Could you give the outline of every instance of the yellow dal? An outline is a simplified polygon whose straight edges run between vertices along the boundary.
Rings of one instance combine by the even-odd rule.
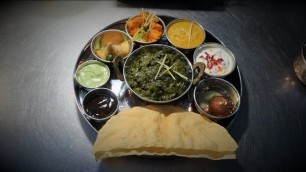
[[[189,21],[178,21],[170,26],[167,31],[167,34],[168,38],[171,42],[173,44],[178,47],[183,48],[194,48],[200,45],[204,40],[204,32],[202,28],[196,23]],[[191,34],[190,43],[189,42],[190,33],[191,33]],[[191,32],[190,32],[190,28],[193,28],[191,30]],[[191,22],[192,23],[192,27],[191,26]]]

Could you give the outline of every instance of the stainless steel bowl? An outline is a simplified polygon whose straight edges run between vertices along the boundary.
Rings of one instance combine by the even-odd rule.
[[[218,120],[228,118],[232,116],[239,110],[240,104],[240,95],[236,88],[229,82],[223,79],[219,78],[207,78],[209,79],[204,79],[200,81],[194,90],[194,100],[196,108],[200,114],[204,115],[209,118],[213,120]],[[208,104],[209,100],[213,98],[214,94],[218,94],[226,97],[229,98],[232,103],[234,107],[234,111],[231,113],[225,116],[216,116],[205,111],[203,106]],[[212,92],[209,95],[208,92]]]
[[[202,25],[196,22],[191,20],[181,19],[176,19],[174,20],[167,25],[165,33],[168,41],[175,47],[184,52],[188,52],[188,53],[192,50],[193,50],[197,47],[203,43],[206,37],[205,29],[202,26]],[[183,21],[192,22],[197,25],[202,29],[204,35],[204,39],[203,40],[200,44],[193,47],[188,48],[179,46],[173,43],[173,40],[172,42],[170,38],[169,40],[168,32],[169,28],[174,24],[178,22],[185,22]]]
[[[199,77],[200,79],[200,73],[199,76],[195,79],[192,78],[194,78],[194,74],[193,67],[189,60],[188,59],[183,53],[172,47],[166,45],[158,44],[152,44],[145,46],[141,47],[136,50],[127,58],[125,64],[124,62],[123,73],[124,81],[126,82],[128,86],[136,96],[143,100],[151,103],[155,103],[159,104],[168,103],[176,100],[180,98],[188,92],[193,83],[193,80],[197,80]],[[157,101],[159,100],[153,100],[143,97],[136,92],[130,85],[130,84],[127,79],[127,76],[130,74],[126,72],[128,70],[135,59],[139,58],[139,55],[143,52],[148,52],[146,51],[153,52],[162,51],[168,53],[175,54],[180,58],[182,58],[184,62],[185,61],[187,66],[189,67],[187,76],[189,80],[189,82],[188,86],[183,93],[171,99],[167,100]],[[204,70],[204,66],[201,66],[202,70]]]
[[[134,46],[132,38],[126,33],[120,30],[114,29],[109,29],[98,33],[92,38],[91,43],[90,45],[92,54],[94,55],[97,60],[107,63],[112,63],[112,61],[105,60],[100,58],[94,51],[94,44],[96,39],[100,37],[104,34],[111,32],[117,32],[121,34],[122,34],[122,35],[125,39],[129,41],[130,46],[130,50],[129,54],[124,57],[120,57],[124,59],[129,56],[133,49],[133,44]]]
[[[98,88],[88,92],[84,97],[82,104],[85,114],[87,117],[88,118],[98,122],[105,121],[107,120],[117,113],[119,108],[119,102],[117,96],[110,90],[106,88]],[[97,98],[101,97],[102,96],[109,98],[110,102],[104,101],[99,102],[98,106],[99,110],[103,112],[104,113],[103,115],[101,114],[97,115],[97,113],[95,113],[97,110],[97,108],[93,108],[91,105],[90,108],[88,104],[90,104],[93,102],[97,102]],[[106,106],[112,106],[111,110],[107,111],[109,110],[105,109],[109,107]]]
[[[157,16],[156,16],[159,20],[159,24],[161,24],[163,28],[163,32],[160,38],[160,39],[156,40],[157,41],[146,42],[134,40],[132,37],[133,36],[129,34],[127,26],[128,21],[134,18],[135,16],[131,17],[127,20],[127,21],[125,25],[125,32],[131,37],[133,41],[141,45],[144,45],[153,44],[160,40],[162,37],[165,33],[166,28],[165,24],[161,18]]]
[[[204,71],[205,75],[207,75],[211,77],[218,77],[223,78],[229,75],[233,72],[236,67],[236,62],[234,54],[227,48],[221,44],[215,43],[206,43],[196,48],[193,54],[193,61],[194,63],[198,62],[202,62],[207,63],[207,61],[206,60],[197,58],[203,51],[213,48],[218,48],[228,54],[228,57],[227,62],[230,63],[230,64],[226,70],[226,72],[225,73],[216,75],[208,72],[208,68]]]
[[[86,89],[87,90],[95,89],[96,88],[101,87],[107,83],[110,77],[110,71],[108,66],[102,62],[101,61],[93,60],[88,60],[90,61],[86,61],[79,66],[78,67],[75,72],[74,74],[74,78],[80,86]],[[81,84],[79,80],[78,81],[77,73],[84,67],[88,65],[90,65],[91,64],[97,64],[101,65],[106,68],[107,72],[106,74],[107,80],[99,85],[95,86],[96,87],[91,87]]]

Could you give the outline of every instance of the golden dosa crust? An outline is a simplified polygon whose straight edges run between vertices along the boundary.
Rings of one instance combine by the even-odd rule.
[[[168,105],[148,105],[150,106],[136,107],[122,111],[115,116],[112,117],[100,130],[93,148],[93,152],[96,159],[101,159],[105,158],[132,155],[172,155],[197,158],[222,159],[236,159],[235,152],[238,147],[237,144],[229,134],[225,128],[196,113],[186,111],[182,108]]]

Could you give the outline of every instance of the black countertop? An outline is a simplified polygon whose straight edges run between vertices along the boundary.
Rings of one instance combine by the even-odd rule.
[[[211,4],[199,3],[194,6],[186,5],[179,3],[175,5],[168,3],[164,5],[148,3],[143,4],[114,1],[75,2],[43,1],[41,2],[18,2],[2,3],[0,7],[0,140],[1,169],[9,171],[205,171],[300,171],[305,170],[306,138],[306,86],[301,83],[296,76],[293,69],[293,61],[306,37],[306,22],[305,3],[293,1],[278,2],[274,1],[221,1]],[[154,159],[138,157],[124,157],[107,159],[101,162],[95,160],[91,151],[97,134],[88,124],[80,114],[76,105],[73,81],[74,66],[83,47],[91,37],[103,28],[113,22],[136,14],[142,7],[153,10],[159,15],[166,15],[194,20],[198,22],[217,37],[234,53],[242,75],[243,93],[241,108],[235,120],[228,130],[239,145],[236,160],[213,161],[206,159],[190,159],[184,158],[162,159]]]

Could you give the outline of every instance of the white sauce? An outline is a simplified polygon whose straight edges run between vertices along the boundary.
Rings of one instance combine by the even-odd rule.
[[[202,62],[206,65],[205,72],[206,73],[210,75],[216,76],[220,76],[228,74],[234,66],[233,59],[228,52],[227,52],[221,48],[208,47],[208,48],[202,50],[202,52],[198,54],[196,58],[196,62]]]

